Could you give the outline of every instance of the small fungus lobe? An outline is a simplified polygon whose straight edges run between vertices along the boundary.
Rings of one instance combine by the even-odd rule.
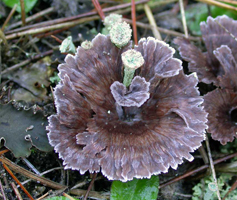
[[[145,81],[145,78],[141,78],[140,76],[136,76],[131,83],[129,91],[127,89],[124,84],[120,83],[121,82],[116,81],[110,86],[111,92],[117,104],[121,106],[132,107],[130,106],[135,106],[139,107],[144,104],[147,99],[149,99],[150,94],[149,93],[149,87],[150,83]]]

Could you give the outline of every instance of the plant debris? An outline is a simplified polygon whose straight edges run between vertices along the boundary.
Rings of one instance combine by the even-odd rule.
[[[49,151],[52,149],[49,144],[47,139],[45,127],[47,126],[47,120],[41,112],[34,113],[32,109],[25,110],[24,108],[20,109],[17,109],[10,103],[6,105],[0,105],[0,139],[4,141],[4,146],[11,150],[15,157],[25,157],[30,155],[30,150],[33,145],[41,151]]]

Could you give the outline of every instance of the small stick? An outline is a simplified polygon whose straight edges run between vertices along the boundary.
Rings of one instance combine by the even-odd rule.
[[[237,2],[236,0],[217,0],[219,1],[227,3],[235,4],[236,6]]]
[[[97,13],[96,11],[92,11],[90,12],[84,13],[79,15],[65,18],[61,18],[44,22],[36,23],[32,25],[30,25],[16,29],[9,31],[5,34],[17,33],[15,32],[21,32],[21,31],[33,28],[37,28],[45,26],[50,26],[62,23],[71,21],[80,19],[81,18],[96,15]],[[116,11],[122,9],[129,7],[132,4],[130,3],[124,3],[126,4],[121,4],[119,5],[106,8],[102,9],[104,13],[105,12],[112,12],[116,10]],[[145,3],[149,1],[150,0],[140,0],[135,2],[136,5]],[[100,17],[96,18],[99,19],[99,18]]]
[[[106,193],[107,194],[103,194],[105,195],[98,193],[100,192],[94,191],[90,191],[89,196],[91,199],[99,199],[97,200],[102,199],[108,199],[108,200],[110,199],[110,195]],[[72,194],[78,196],[84,196],[86,192],[86,190],[78,189],[74,189],[69,191],[71,195]]]
[[[229,190],[222,199],[222,200],[226,200],[225,199],[229,194],[231,192],[237,188],[237,179],[234,184],[233,184]]]
[[[144,9],[150,24],[152,28],[151,29],[155,38],[159,40],[163,40],[162,39],[160,34],[156,23],[154,17],[150,8],[148,5],[149,4],[144,4]]]
[[[50,169],[39,174],[41,176],[46,175],[44,174],[50,173],[50,172],[55,170],[64,169],[63,167],[56,167],[51,169]],[[33,179],[29,179],[27,180],[23,182],[22,181],[22,185],[23,185],[31,181]]]
[[[6,170],[12,177],[17,183],[19,185],[20,185],[21,188],[31,200],[35,200],[33,198],[25,188],[20,182],[14,175],[11,170],[7,167],[8,166],[3,163],[2,166],[3,164],[3,166]]]
[[[216,175],[213,162],[211,152],[209,142],[207,134],[206,136],[206,145],[209,158],[210,165],[212,173],[213,178],[216,186],[216,190],[217,194],[219,200],[221,200],[220,192],[218,187]]]
[[[14,38],[22,36],[35,34],[53,30],[68,27],[72,27],[82,23],[99,19],[99,17],[97,16],[92,16],[94,17],[89,17],[73,21],[69,22],[67,22],[59,24],[48,26],[45,27],[32,29],[16,33],[11,34],[6,36],[7,39],[14,39]]]
[[[82,182],[81,182],[73,186],[70,190],[72,190],[83,186],[89,183],[87,182],[89,181],[84,181]],[[99,180],[103,178],[101,175],[99,178],[98,176],[95,180],[95,181]]]
[[[0,181],[0,187],[2,195],[4,200],[7,200],[3,187],[1,180]]]
[[[105,15],[101,7],[99,2],[97,1],[99,0],[92,0],[92,2],[98,13],[102,21],[103,19],[104,21]]]
[[[31,35],[27,36],[29,37],[29,42],[26,44],[31,45],[32,45],[32,46],[36,52],[37,54],[41,54],[40,50],[39,49],[35,43],[38,41],[36,41],[38,39],[37,38],[33,38]],[[35,39],[36,39],[35,41],[34,39]]]
[[[3,42],[5,46],[6,49],[8,49],[8,45],[7,38],[6,39],[5,35],[1,29],[0,30],[0,38]]]
[[[41,176],[42,176],[49,173],[50,172],[55,171],[53,170],[65,169],[62,167],[56,167],[51,169],[50,169],[39,174]],[[29,179],[25,181],[20,184],[24,185],[32,180],[33,179]]]
[[[159,31],[168,35],[171,35],[180,37],[184,37],[184,34],[174,31],[159,27],[156,28],[159,30]],[[143,28],[148,29],[152,29],[153,27],[153,26],[140,22],[136,22],[137,26]],[[201,38],[199,37],[195,37],[189,36],[189,39],[195,41],[201,41]],[[132,24],[132,20],[131,20],[124,18],[123,17],[123,21],[125,21],[130,24]]]
[[[53,7],[49,7],[51,8],[48,8],[35,14],[31,16],[26,18],[26,23],[30,22],[41,17],[49,14],[54,11],[55,11],[55,8]],[[12,29],[21,25],[22,25],[22,21],[19,21],[15,23],[8,26],[7,29],[8,30]]]
[[[63,197],[64,196],[70,200],[74,200],[74,198],[69,195],[65,193],[63,193]]]
[[[25,14],[25,9],[24,0],[20,0],[21,12],[22,25],[25,26],[26,24],[26,22],[25,17],[26,19]]]
[[[44,33],[40,34],[42,33],[34,35],[35,37],[39,38],[43,38],[56,34],[60,33],[70,28],[68,27],[66,27],[64,28],[52,31],[45,33]]]
[[[172,179],[164,183],[160,184],[159,188],[162,188],[179,181],[180,180],[181,180],[188,177],[188,176],[193,175],[193,174],[201,171],[210,167],[209,165],[204,165],[196,169],[190,171],[184,174],[174,178],[175,179]],[[232,154],[231,154],[222,158],[216,160],[212,163],[215,165],[232,158],[237,156],[237,152]]]
[[[2,68],[2,62],[1,51],[2,51],[1,47],[2,43],[2,39],[0,39],[0,83],[1,85],[2,75],[1,76]]]
[[[15,193],[17,198],[19,199],[17,200],[23,200],[21,195],[20,195],[19,191],[14,182],[12,182],[11,185]]]
[[[210,5],[213,5],[228,9],[237,11],[237,7],[236,7],[226,4],[216,1],[212,0],[196,0],[198,1],[206,3]]]
[[[91,181],[87,191],[83,199],[83,200],[87,200],[89,193],[94,183],[95,179],[97,175],[97,173],[94,173]]]
[[[53,37],[57,42],[61,44],[62,42],[62,40],[61,40],[57,37],[53,35],[51,35],[52,39]]]
[[[206,152],[203,146],[203,145],[198,149],[200,153],[205,164],[208,164],[209,162]]]
[[[19,68],[24,66],[28,64],[33,61],[35,61],[49,55],[53,53],[53,50],[48,50],[50,51],[47,51],[39,55],[37,55],[33,58],[32,59],[28,59],[22,62],[12,66],[8,68],[1,72],[1,75],[3,75],[17,69],[19,69]]]
[[[6,149],[1,151],[0,150],[0,155],[4,154],[10,150]]]
[[[22,158],[22,160],[26,163],[28,167],[32,169],[32,171],[33,171],[38,175],[40,175],[40,172],[29,162],[26,158]]]
[[[179,0],[180,9],[181,13],[183,26],[186,39],[187,37],[188,39],[188,33],[186,21],[185,13],[184,9],[183,0]]]
[[[139,44],[138,43],[137,34],[136,19],[136,13],[135,0],[132,0],[132,7],[131,5],[132,13],[131,11],[132,15],[132,21],[133,21],[132,25],[133,29],[133,33],[135,45]]]
[[[52,96],[52,98],[54,103],[54,107],[56,110],[55,99],[53,88],[50,84],[50,89]]]
[[[0,157],[0,161],[8,165],[11,169],[17,173],[19,173],[34,180],[39,182],[44,185],[45,185],[54,189],[65,189],[68,188],[64,185],[62,185],[60,184],[55,182],[48,179],[35,174],[19,166],[12,162],[8,159],[4,157]]]
[[[69,186],[70,174],[68,169],[66,172],[66,184],[64,185]]]
[[[15,4],[7,18],[4,23],[1,29],[3,31],[4,31],[5,27],[8,23],[11,18],[15,12],[17,7],[17,4]]]
[[[8,96],[7,94],[8,103],[11,99],[11,96],[12,92],[11,91],[14,84],[15,83],[11,82],[8,88]]]
[[[46,193],[40,197],[35,200],[41,200],[45,198],[45,197],[49,195],[49,192]],[[51,191],[51,190],[50,189],[50,191]]]
[[[237,43],[237,38],[227,29],[220,23],[216,20],[214,20],[217,24],[225,30]]]

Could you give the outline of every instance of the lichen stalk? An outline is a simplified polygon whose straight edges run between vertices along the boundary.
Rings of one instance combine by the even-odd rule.
[[[139,68],[144,64],[144,60],[141,53],[135,50],[129,50],[125,52],[121,55],[122,57],[122,61],[124,65],[124,74],[123,83],[127,88],[130,85],[132,80],[134,76],[135,70]]]

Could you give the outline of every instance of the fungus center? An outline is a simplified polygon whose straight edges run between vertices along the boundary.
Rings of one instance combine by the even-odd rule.
[[[127,123],[128,124],[132,125],[135,122],[141,121],[141,114],[139,109],[135,108],[129,108],[123,107],[123,109],[122,107],[123,111],[119,117],[120,119],[121,120]]]
[[[237,108],[236,108],[232,110],[231,109],[230,115],[231,121],[235,123],[237,126]]]
[[[139,77],[141,76],[136,76],[132,81],[130,86],[128,90],[125,86],[125,85],[117,81],[116,81],[110,86],[111,92],[115,100],[116,104],[116,108],[119,118],[123,120],[123,119],[135,121],[137,119],[135,118],[140,119],[138,112],[139,108],[140,107],[148,100],[150,96],[149,89],[150,83],[146,82],[145,78]]]

